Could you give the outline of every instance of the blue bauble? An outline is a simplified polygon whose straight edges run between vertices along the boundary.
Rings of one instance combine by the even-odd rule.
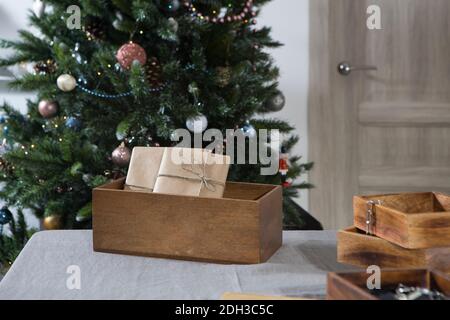
[[[75,130],[80,130],[82,126],[82,124],[80,120],[78,118],[74,117],[71,117],[67,118],[65,123],[67,127],[72,129]]]
[[[7,120],[5,116],[3,115],[1,115],[0,118],[0,124],[2,124],[6,123],[6,119]]]
[[[8,135],[9,131],[9,127],[8,126],[4,126],[3,129],[3,133],[6,137]]]
[[[0,225],[5,225],[11,222],[13,218],[13,216],[11,212],[8,208],[9,207],[4,206],[4,207],[0,209]]]
[[[255,128],[248,122],[241,128],[241,130],[245,136],[252,139],[257,137],[257,133]]]

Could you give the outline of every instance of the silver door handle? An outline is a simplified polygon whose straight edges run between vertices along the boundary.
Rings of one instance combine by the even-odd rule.
[[[374,70],[378,70],[378,67],[376,66],[366,65],[356,66],[352,66],[350,63],[346,62],[342,62],[338,64],[338,71],[341,75],[346,76],[350,75],[352,71],[357,71]]]

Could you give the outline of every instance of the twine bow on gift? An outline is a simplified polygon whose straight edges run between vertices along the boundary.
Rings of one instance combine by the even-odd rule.
[[[196,177],[190,177],[177,175],[167,174],[158,174],[159,177],[164,177],[175,178],[193,181],[201,181],[201,189],[203,186],[207,189],[212,192],[216,192],[216,185],[225,186],[224,182],[207,177],[206,170],[206,163],[203,163],[203,165],[196,165],[192,164],[188,166],[186,165],[182,165],[183,170],[190,173]],[[198,170],[195,169],[198,168]]]

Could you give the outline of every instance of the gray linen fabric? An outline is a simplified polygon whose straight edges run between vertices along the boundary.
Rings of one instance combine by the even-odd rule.
[[[336,262],[336,232],[330,231],[283,232],[284,245],[267,263],[259,265],[222,265],[120,255],[92,252],[92,231],[45,231],[34,235],[4,278],[0,283],[0,299],[219,299],[224,292],[238,292],[268,295],[303,296],[324,296],[326,289],[326,274],[330,271],[341,271],[351,269]],[[67,273],[67,268],[72,265],[79,266],[81,289],[68,289],[66,282],[71,275]]]

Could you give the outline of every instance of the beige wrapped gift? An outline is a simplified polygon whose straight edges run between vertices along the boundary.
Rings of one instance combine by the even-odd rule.
[[[211,153],[210,151],[199,149],[171,148],[165,148],[160,167],[154,188],[154,193],[162,193],[213,198],[222,198],[229,169],[230,157]]]
[[[165,148],[135,147],[132,153],[130,164],[125,184],[125,190],[152,192],[157,178],[161,162]]]

